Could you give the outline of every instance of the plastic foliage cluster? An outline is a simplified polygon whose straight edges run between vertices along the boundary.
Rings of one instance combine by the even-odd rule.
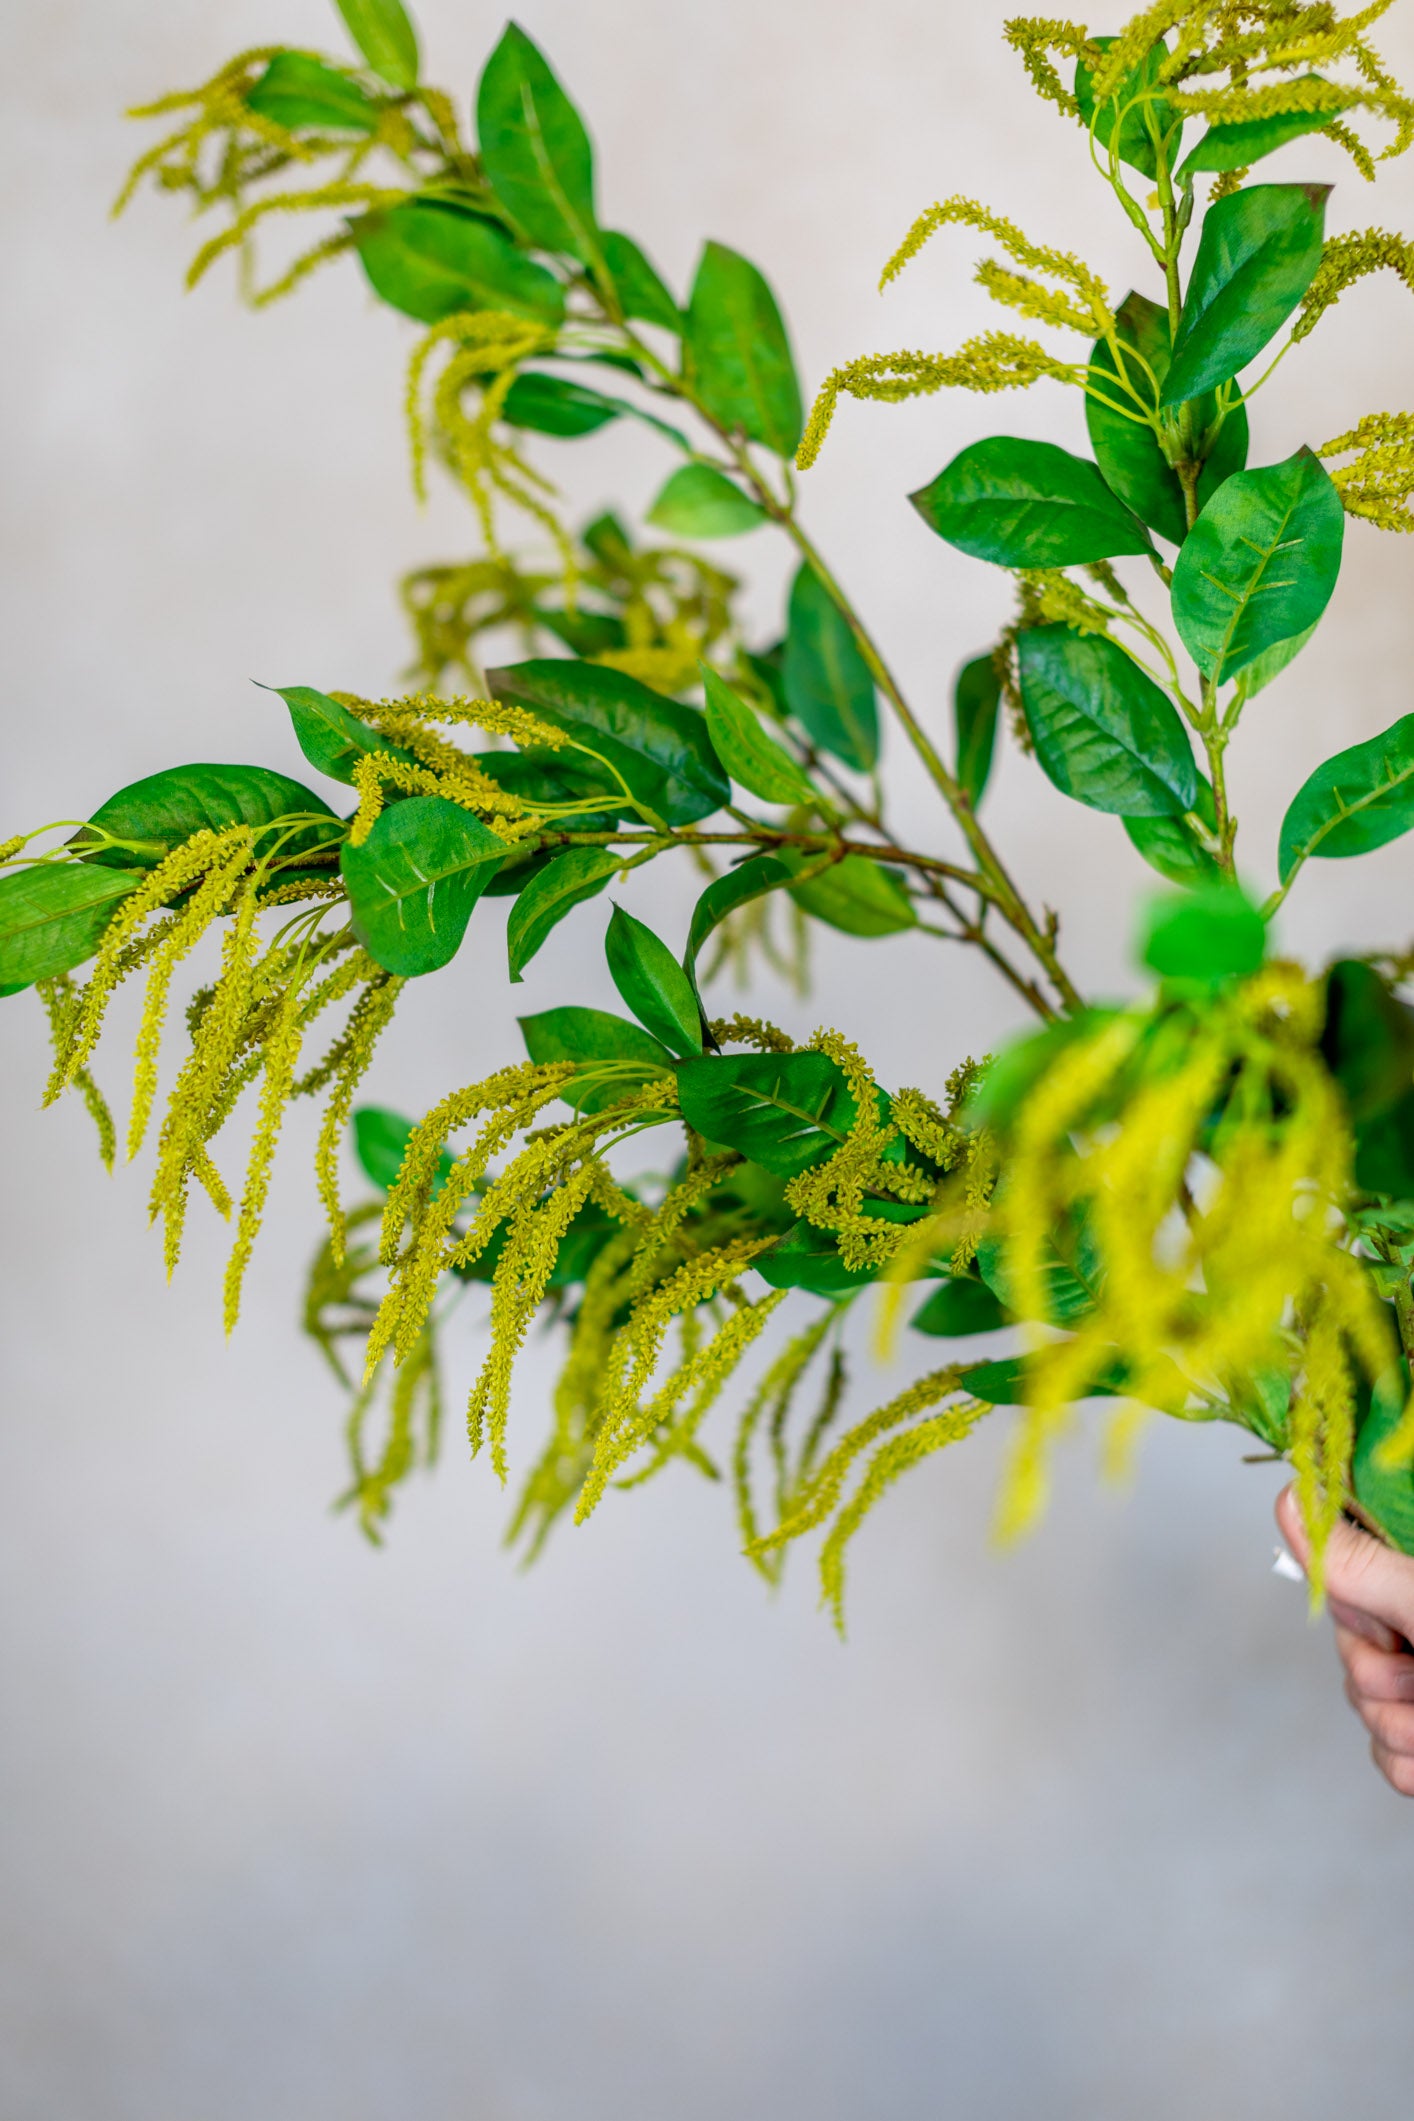
[[[682,304],[632,238],[599,222],[590,136],[543,54],[511,25],[478,83],[473,144],[451,97],[423,82],[416,35],[398,0],[339,0],[359,63],[275,46],[134,114],[168,128],[132,171],[214,224],[188,279],[231,252],[257,306],[343,256],[416,328],[405,390],[415,483],[437,464],[474,506],[480,553],[406,579],[417,658],[405,697],[279,687],[293,738],[326,794],[265,765],[181,765],[121,789],[93,813],[0,846],[0,986],[38,991],[53,1028],[50,1097],[82,1096],[111,1163],[116,1131],[90,1070],[114,988],[144,981],[126,1152],[156,1132],[150,1205],[174,1267],[194,1192],[235,1226],[224,1300],[233,1325],[287,1106],[322,1100],[316,1177],[329,1228],[307,1289],[306,1323],[351,1391],[352,1505],[376,1537],[399,1481],[437,1447],[440,1321],[472,1282],[489,1285],[490,1344],[467,1407],[471,1442],[506,1477],[513,1362],[536,1318],[558,1320],[566,1342],[549,1435],[522,1486],[511,1532],[533,1552],[554,1523],[681,1460],[735,1485],[744,1552],[772,1579],[791,1540],[821,1528],[824,1591],[840,1613],[847,1542],[887,1486],[999,1407],[1018,1410],[999,1523],[1018,1534],[1044,1505],[1050,1446],[1084,1399],[1111,1399],[1115,1457],[1146,1413],[1238,1424],[1292,1464],[1317,1552],[1343,1509],[1414,1552],[1414,1010],[1402,997],[1414,956],[1394,950],[1309,969],[1269,953],[1270,920],[1310,864],[1362,855],[1414,827],[1414,715],[1329,757],[1291,797],[1265,902],[1240,884],[1226,752],[1320,621],[1336,584],[1347,517],[1414,529],[1414,413],[1341,414],[1343,432],[1276,463],[1249,464],[1249,407],[1277,364],[1363,274],[1390,268],[1414,289],[1414,247],[1382,231],[1325,238],[1326,183],[1262,181],[1263,158],[1304,137],[1317,169],[1332,142],[1365,178],[1414,140],[1414,109],[1368,40],[1389,0],[1342,18],[1326,0],[1160,0],[1110,38],[1061,21],[1011,21],[1004,34],[1153,258],[1150,286],[1116,299],[1088,265],[962,196],[929,207],[883,270],[886,284],[946,228],[988,241],[978,281],[1015,320],[950,351],[873,354],[839,366],[806,417],[785,324],[758,268],[711,241]],[[795,473],[815,462],[841,400],[1018,389],[1048,379],[1082,393],[1091,455],[1003,435],[974,442],[910,498],[940,539],[1015,577],[1015,622],[957,678],[951,741],[935,740],[800,519]],[[683,855],[705,878],[684,945],[615,908],[604,945],[625,1014],[564,1005],[521,1019],[525,1053],[412,1122],[355,1100],[405,984],[451,967],[481,899],[503,897],[512,983],[559,924],[635,869]],[[720,964],[762,955],[798,976],[811,923],[879,941],[916,930],[979,950],[1039,1022],[1000,1055],[926,1088],[884,1089],[847,1036],[824,1030],[802,1047],[767,1022],[711,1014],[703,995]],[[1064,969],[1056,914],[1027,904],[981,817],[995,745],[1005,731],[1065,798],[1119,819],[1137,858],[1166,880],[1142,946],[1151,987],[1126,1006],[1089,1005]],[[647,425],[673,465],[638,535],[613,513],[572,530],[536,457],[622,420]],[[871,1288],[886,1334],[903,1306],[949,1359],[851,1424],[842,1321]],[[702,556],[703,542],[770,528],[797,558],[783,638],[750,642],[736,618],[737,581]],[[883,732],[914,754],[943,811],[936,849],[896,838],[879,772]],[[173,981],[208,937],[212,972],[189,1005],[166,1098],[158,1072]],[[313,215],[318,238],[272,279],[257,257],[268,220]],[[244,1180],[228,1186],[216,1142],[247,1090],[256,1108]],[[376,1199],[346,1207],[338,1169],[348,1127]],[[709,1450],[708,1414],[745,1371],[733,1443]],[[1008,1330],[1012,1353],[968,1359],[967,1337]],[[649,1178],[627,1147],[653,1131]]]

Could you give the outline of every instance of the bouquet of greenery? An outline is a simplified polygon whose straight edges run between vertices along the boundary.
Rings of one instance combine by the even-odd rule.
[[[436,462],[473,503],[480,553],[409,575],[401,589],[417,647],[408,693],[391,699],[278,687],[294,740],[327,794],[266,765],[181,765],[123,788],[93,812],[0,845],[0,992],[35,988],[53,1026],[51,1098],[78,1093],[112,1162],[116,1131],[90,1069],[114,988],[145,980],[126,1147],[136,1155],[159,1108],[150,1205],[174,1267],[194,1190],[235,1224],[224,1305],[233,1325],[287,1104],[322,1099],[315,1175],[329,1230],[308,1282],[305,1322],[351,1393],[352,1504],[376,1537],[399,1481],[437,1446],[440,1319],[472,1282],[489,1286],[490,1345],[467,1406],[471,1441],[504,1479],[513,1362],[537,1316],[558,1320],[566,1345],[549,1434],[522,1487],[511,1532],[534,1551],[555,1521],[680,1459],[734,1484],[745,1553],[771,1579],[790,1541],[821,1527],[823,1585],[838,1614],[848,1539],[893,1480],[1000,1408],[1017,1410],[999,1527],[1017,1534],[1044,1504],[1050,1445],[1083,1399],[1112,1400],[1116,1454],[1147,1412],[1240,1425],[1292,1465],[1316,1554],[1342,1510],[1414,1553],[1414,1060],[1413,953],[1379,950],[1313,970],[1268,954],[1270,920],[1312,862],[1356,856],[1414,828],[1414,716],[1329,758],[1291,795],[1267,897],[1240,878],[1225,754],[1320,621],[1338,575],[1346,517],[1414,529],[1414,413],[1348,415],[1335,438],[1249,469],[1249,406],[1273,368],[1361,275],[1389,267],[1414,290],[1414,246],[1380,231],[1324,239],[1325,184],[1253,181],[1259,162],[1293,139],[1343,150],[1363,178],[1414,141],[1414,109],[1368,40],[1388,0],[1343,17],[1328,0],[1159,0],[1111,38],[1062,21],[1013,20],[1005,36],[1153,257],[1152,287],[1117,301],[1088,266],[963,196],[929,207],[883,269],[886,283],[948,226],[989,239],[977,280],[1029,329],[995,329],[951,350],[866,355],[834,371],[806,419],[786,331],[767,281],[743,255],[708,242],[683,305],[632,238],[599,223],[590,137],[544,55],[512,24],[481,74],[472,146],[452,97],[427,84],[401,0],[338,0],[359,63],[272,46],[134,114],[171,128],[138,161],[120,204],[149,181],[215,222],[188,279],[231,252],[257,306],[343,256],[416,325],[405,392],[415,483]],[[950,736],[926,726],[800,518],[797,489],[843,400],[1019,389],[1046,380],[1081,392],[1091,455],[1000,435],[972,444],[910,498],[938,537],[1015,576],[1015,621],[957,677]],[[555,927],[630,872],[672,857],[703,879],[685,940],[614,908],[603,941],[624,1014],[564,1005],[520,1019],[525,1053],[412,1122],[356,1098],[406,982],[451,967],[480,901],[503,898],[512,983]],[[812,922],[878,941],[914,929],[981,951],[1037,1022],[1009,1048],[925,1088],[885,1089],[847,1033],[822,1029],[807,1043],[704,1000],[716,969],[760,957],[800,974]],[[1127,1006],[1089,1005],[1064,969],[1056,915],[1027,904],[981,818],[994,747],[1003,730],[1065,797],[1113,816],[1160,879],[1142,948],[1153,986]],[[539,454],[626,419],[651,428],[671,466],[641,532],[611,514],[568,527]],[[886,1335],[907,1303],[914,1331],[962,1346],[883,1406],[849,1420],[843,1320],[869,1289]],[[703,546],[769,526],[797,556],[783,637],[750,642],[735,619],[736,584]],[[941,807],[937,845],[902,844],[878,773],[883,731],[913,751]],[[220,939],[164,1099],[158,1067],[173,981],[209,933]],[[271,216],[315,215],[318,239],[271,279],[256,255]],[[244,1182],[228,1188],[216,1141],[248,1089],[256,1106]],[[376,1199],[345,1205],[339,1163],[348,1129]],[[708,1414],[744,1372],[733,1441],[709,1448]],[[968,1359],[967,1337],[1006,1330],[1011,1353]],[[641,1177],[628,1144],[654,1129],[651,1169]]]

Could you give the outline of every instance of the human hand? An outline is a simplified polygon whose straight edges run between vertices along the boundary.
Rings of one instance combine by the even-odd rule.
[[[1394,1551],[1343,1519],[1333,1530],[1325,1558],[1327,1594],[1338,1651],[1346,1673],[1345,1692],[1371,1736],[1371,1756],[1386,1779],[1402,1796],[1414,1795],[1414,1559]],[[1310,1547],[1291,1485],[1279,1496],[1275,1513],[1281,1533],[1302,1567],[1308,1564]]]

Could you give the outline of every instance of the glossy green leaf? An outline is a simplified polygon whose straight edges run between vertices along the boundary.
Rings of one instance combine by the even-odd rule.
[[[983,1282],[964,1277],[954,1277],[941,1282],[910,1319],[913,1330],[937,1337],[959,1337],[998,1330],[1009,1323],[1009,1315],[995,1294]]]
[[[488,309],[507,312],[544,325],[557,326],[564,314],[564,292],[555,276],[525,256],[491,223],[446,201],[417,197],[389,208],[374,209],[350,224],[362,266],[376,293],[391,306],[425,323],[435,323],[458,311]]]
[[[1158,172],[1154,130],[1165,143],[1171,163],[1181,130],[1181,117],[1164,95],[1158,79],[1159,70],[1169,53],[1166,42],[1157,41],[1123,80],[1117,92],[1097,107],[1091,69],[1082,61],[1077,62],[1074,89],[1082,123],[1091,128],[1103,164],[1113,143],[1120,159],[1154,182]],[[1115,38],[1099,35],[1091,40],[1101,51],[1108,51]]]
[[[757,268],[741,255],[719,243],[706,244],[691,291],[683,329],[686,378],[710,414],[725,428],[790,459],[799,443],[803,422],[801,395],[786,330],[772,292]]]
[[[995,1406],[1023,1406],[1029,1400],[1026,1357],[1017,1356],[969,1366],[962,1374],[962,1386],[974,1397]],[[1127,1375],[1120,1362],[1116,1361],[1109,1366],[1109,1374],[1090,1382],[1086,1387],[1085,1398],[1108,1398],[1124,1393]]]
[[[967,1102],[966,1119],[969,1125],[986,1127],[1001,1135],[1010,1130],[1029,1092],[1068,1050],[1074,1041],[1101,1028],[1115,1012],[1089,1009],[1057,1021],[1032,1034],[1013,1039],[988,1060]]]
[[[565,850],[534,876],[514,902],[507,926],[509,977],[514,984],[522,980],[524,969],[557,925],[578,905],[601,892],[621,866],[619,859],[605,848],[579,847]]]
[[[614,831],[624,815],[624,801],[611,775],[593,759],[571,749],[557,750],[532,746],[522,750],[501,750],[470,754],[474,764],[500,787],[547,814],[559,827],[580,832]]]
[[[750,793],[767,802],[794,805],[818,803],[819,798],[802,769],[768,731],[759,716],[723,678],[705,664],[701,666],[705,689],[707,726],[714,750],[731,779]]]
[[[351,1117],[356,1156],[365,1176],[384,1193],[392,1187],[401,1168],[415,1123],[387,1108],[369,1106],[358,1108]],[[439,1191],[453,1165],[453,1157],[444,1149],[439,1155],[433,1191]]]
[[[1046,569],[1089,563],[1108,557],[1151,552],[1151,540],[1140,521],[1106,483],[1097,466],[1053,444],[999,436],[967,446],[930,485],[909,496],[914,508],[939,536],[965,553],[1007,568]]]
[[[1409,1088],[1396,1103],[1358,1123],[1355,1129],[1356,1152],[1353,1170],[1354,1183],[1360,1190],[1414,1204],[1414,1087]]]
[[[1259,910],[1235,887],[1221,880],[1172,898],[1159,899],[1150,909],[1141,953],[1144,964],[1162,978],[1217,984],[1228,979],[1246,977],[1260,969],[1266,955],[1267,927]]]
[[[510,23],[488,62],[478,86],[476,109],[477,132],[482,165],[500,201],[526,236],[536,245],[592,265],[598,253],[592,147],[583,122],[538,48],[518,25]]]
[[[288,708],[295,737],[306,759],[321,772],[342,783],[352,785],[355,767],[363,757],[380,752],[411,762],[411,753],[385,739],[336,701],[312,687],[272,687]]]
[[[590,1008],[565,1006],[518,1019],[528,1055],[536,1063],[574,1062],[581,1067],[581,1077],[568,1083],[560,1094],[575,1110],[589,1114],[605,1109],[635,1081],[661,1073],[672,1065],[668,1051],[638,1025],[613,1013]]]
[[[35,864],[0,876],[0,990],[18,991],[38,980],[54,978],[75,968],[93,954],[123,898],[138,884],[134,874],[97,868],[81,861]]]
[[[622,673],[598,665],[559,659],[537,659],[487,673],[487,681],[496,698],[526,707],[543,720],[565,731],[578,746],[620,778],[626,792],[666,824],[677,826],[697,822],[730,802],[730,783],[713,751],[702,711],[658,694]]]
[[[784,690],[789,710],[817,746],[859,771],[871,770],[879,753],[878,711],[873,677],[845,617],[814,568],[807,564],[799,569],[792,584],[783,668]]]
[[[1105,481],[1142,521],[1172,543],[1182,545],[1188,530],[1185,496],[1177,472],[1168,464],[1154,430],[1114,407],[1131,403],[1117,381],[1117,363],[1103,338],[1092,347],[1091,368],[1102,396],[1086,394],[1086,418],[1090,441]],[[1115,315],[1126,380],[1152,406],[1155,384],[1162,385],[1171,362],[1170,324],[1166,308],[1132,291]],[[1229,476],[1245,467],[1249,444],[1249,423],[1245,406],[1238,405],[1226,413],[1203,463],[1197,492],[1200,508]],[[1218,419],[1217,396],[1209,391],[1195,401],[1193,415],[1196,434],[1206,438]]]
[[[1175,342],[1172,363],[1162,389],[1162,403],[1171,406],[1196,397],[1235,376],[1267,346],[1298,305],[1321,261],[1325,204],[1329,185],[1265,185],[1242,189],[1213,203],[1206,213]]]
[[[708,1141],[732,1148],[779,1176],[791,1177],[830,1156],[847,1136],[855,1116],[855,1103],[842,1070],[828,1055],[815,1052],[707,1057],[685,1061],[678,1070],[679,1101],[686,1122]]]
[[[1176,173],[1180,182],[1189,181],[1199,173],[1244,170],[1291,141],[1327,127],[1338,114],[1338,107],[1316,111],[1290,111],[1252,119],[1213,124],[1183,161]],[[1295,78],[1284,86],[1294,89],[1307,85],[1325,86],[1318,75],[1310,74]]]
[[[1242,672],[1242,690],[1247,699],[1255,697],[1275,680],[1305,648],[1315,633],[1316,627],[1314,623],[1303,631],[1273,645],[1248,664]]]
[[[621,999],[651,1034],[676,1055],[699,1054],[704,1050],[701,1012],[694,986],[668,946],[644,923],[616,905],[611,915],[605,942],[607,964]]]
[[[1333,593],[1340,566],[1345,514],[1337,489],[1313,453],[1304,449],[1283,462],[1234,475],[1209,500],[1176,560],[1171,594],[1174,621],[1181,638],[1204,675],[1225,682],[1274,646],[1311,630]]]
[[[1118,645],[1104,636],[1081,636],[1058,624],[1024,632],[1017,641],[1022,701],[1040,765],[1055,785],[1089,807],[1129,817],[1181,816],[1192,808],[1199,783],[1189,738],[1173,703]]]
[[[763,854],[751,858],[717,878],[702,892],[694,908],[683,966],[697,991],[696,966],[701,950],[715,929],[739,907],[771,891],[789,885],[794,872],[790,865],[775,855]]]
[[[335,0],[354,43],[374,72],[397,88],[408,92],[417,85],[419,65],[418,45],[415,29],[401,0]]]
[[[985,791],[992,768],[1001,692],[1000,678],[992,655],[974,659],[962,668],[954,685],[953,704],[957,777],[975,809]]]
[[[1344,859],[1367,853],[1405,834],[1414,824],[1414,717],[1405,716],[1376,737],[1341,752],[1322,763],[1305,782],[1286,813],[1280,833],[1279,868],[1284,883],[1307,858]]]
[[[664,282],[638,245],[625,234],[609,231],[600,236],[600,247],[603,264],[626,318],[655,325],[679,335],[683,326],[682,314]]]
[[[1374,1385],[1368,1408],[1359,1423],[1352,1463],[1352,1488],[1361,1508],[1377,1522],[1392,1544],[1401,1554],[1414,1554],[1414,1467],[1407,1463],[1383,1464],[1380,1447],[1388,1442],[1400,1425],[1409,1391],[1402,1365],[1395,1365]]]
[[[1074,1324],[1094,1308],[1103,1290],[1103,1268],[1101,1258],[1085,1220],[1079,1218],[1049,1236],[1043,1248],[1041,1275],[1045,1323],[1062,1326]],[[1008,1311],[1020,1316],[1005,1248],[997,1238],[984,1238],[977,1252],[977,1269],[984,1283]]]
[[[829,1233],[800,1221],[769,1251],[752,1261],[753,1269],[774,1289],[799,1289],[822,1296],[839,1296],[879,1280],[880,1268],[850,1269],[842,1260],[836,1241]]]
[[[704,540],[737,535],[761,527],[768,519],[764,510],[725,474],[706,464],[688,463],[672,473],[647,512],[645,520],[675,536]]]
[[[276,53],[245,97],[247,107],[255,114],[290,131],[314,130],[320,132],[347,131],[367,134],[377,130],[378,108],[355,81],[308,54],[289,51]]]
[[[1325,1017],[1321,1040],[1321,1056],[1343,1092],[1352,1120],[1358,1125],[1391,1109],[1414,1089],[1414,1009],[1399,1001],[1373,967],[1362,960],[1339,960],[1328,968],[1325,985]]]
[[[1122,818],[1123,829],[1135,848],[1150,867],[1170,882],[1190,888],[1217,880],[1222,873],[1219,865],[1188,819],[1170,816],[1166,817]]]
[[[869,938],[898,933],[917,925],[917,911],[898,873],[863,855],[849,855],[824,870],[789,887],[791,897],[808,915],[847,934]]]
[[[129,844],[99,849],[86,858],[107,867],[149,870],[199,830],[219,832],[241,823],[257,829],[256,856],[273,855],[284,863],[326,850],[331,854],[344,829],[324,799],[300,783],[269,769],[240,765],[195,764],[150,775],[118,791],[91,816],[90,826]],[[287,827],[281,821],[296,817],[311,822]],[[86,833],[79,833],[73,844],[83,847]]]
[[[571,439],[590,435],[623,416],[625,407],[618,401],[572,381],[534,371],[522,371],[513,381],[502,406],[502,417],[512,426],[560,438]]]
[[[449,963],[461,945],[474,905],[506,855],[506,843],[458,805],[442,797],[430,796],[401,800],[382,811],[363,845],[344,844],[340,864],[350,899],[354,931],[374,961],[398,976],[412,977],[430,973]]]

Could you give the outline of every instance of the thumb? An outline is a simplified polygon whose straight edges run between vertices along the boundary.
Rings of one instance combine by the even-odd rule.
[[[1332,1605],[1372,1617],[1407,1641],[1414,1638],[1414,1559],[1398,1553],[1343,1518],[1333,1527],[1324,1557],[1325,1586]],[[1289,1485],[1277,1500],[1277,1524],[1296,1557],[1309,1574],[1311,1543],[1296,1500],[1294,1485]]]

